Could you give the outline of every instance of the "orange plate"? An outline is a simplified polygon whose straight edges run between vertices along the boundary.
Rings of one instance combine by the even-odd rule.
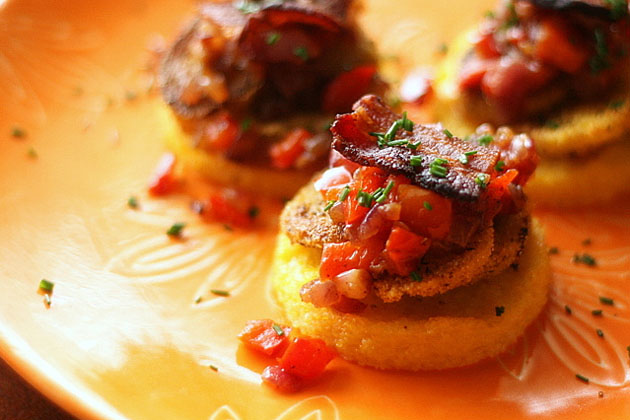
[[[203,225],[187,210],[184,197],[153,201],[143,194],[146,181],[163,148],[154,111],[159,98],[146,92],[150,82],[142,68],[148,59],[146,48],[153,34],[172,35],[191,5],[180,1],[119,0],[115,1],[0,0],[0,139],[3,143],[0,170],[0,235],[5,239],[0,249],[0,350],[2,357],[45,394],[82,419],[297,419],[301,418],[348,419],[629,418],[630,410],[629,380],[630,302],[627,285],[630,275],[630,202],[616,208],[572,213],[541,212],[551,245],[560,247],[560,253],[552,257],[555,274],[550,304],[521,341],[502,357],[471,368],[420,374],[380,372],[336,360],[321,380],[308,390],[293,396],[281,396],[260,385],[259,375],[266,361],[241,349],[235,337],[247,319],[280,316],[267,291],[266,278],[274,232],[237,233],[219,226]],[[368,2],[362,22],[387,54],[400,54],[406,63],[433,61],[436,47],[475,20],[491,3],[375,0]],[[51,307],[47,309],[36,289],[42,277],[56,282]],[[171,241],[164,232],[174,221],[188,221],[183,241]],[[597,267],[573,264],[573,253],[590,252],[597,260]],[[125,205],[130,194],[139,196],[140,210],[131,210]],[[213,296],[209,289],[230,289],[231,297]],[[16,125],[26,130],[22,139],[10,135]],[[614,306],[600,304],[599,295],[614,298]],[[591,378],[588,385],[576,379],[576,372]],[[601,318],[590,314],[597,308],[604,309]],[[565,305],[572,307],[572,315],[565,314]]]

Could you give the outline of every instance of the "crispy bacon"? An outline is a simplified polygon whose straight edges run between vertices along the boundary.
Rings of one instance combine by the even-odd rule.
[[[414,125],[412,133],[400,128],[396,140],[406,140],[418,147],[414,150],[405,146],[379,147],[375,137],[369,133],[385,133],[401,115],[395,114],[378,96],[368,95],[359,100],[353,107],[354,113],[338,116],[331,130],[333,134],[333,148],[349,159],[362,165],[377,167],[393,174],[401,174],[406,176],[415,184],[447,197],[470,202],[478,200],[484,190],[478,179],[479,175],[490,177],[499,158],[499,150],[495,148],[479,147],[451,136],[438,125]],[[445,159],[447,172],[445,177],[434,176],[430,168],[436,159]],[[460,162],[461,155],[472,151],[477,151],[466,166]],[[410,162],[412,157],[422,155],[420,166],[412,166]]]
[[[614,20],[616,16],[613,11],[614,3],[613,1],[601,0],[532,0],[532,3],[542,8],[554,10],[573,10],[581,13],[586,16],[592,16],[605,19]]]

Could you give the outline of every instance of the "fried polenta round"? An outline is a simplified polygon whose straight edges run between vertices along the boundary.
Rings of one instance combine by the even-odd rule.
[[[524,132],[529,134],[535,142],[537,150],[543,159],[584,155],[603,146],[616,142],[626,133],[630,131],[630,80],[627,80],[620,89],[598,100],[585,103],[569,104],[548,114],[545,119],[512,125],[514,132]],[[435,89],[437,102],[435,108],[436,117],[455,134],[462,136],[472,133],[476,127],[488,120],[487,109],[483,101],[475,95],[460,94],[457,84],[458,70],[464,57],[472,47],[469,32],[455,40],[438,71],[436,78]],[[551,87],[548,94],[554,96]]]
[[[299,292],[302,285],[318,277],[321,250],[292,244],[285,234],[279,234],[272,272],[272,285],[276,298],[282,307],[290,324],[304,334],[322,339],[344,358],[359,364],[381,369],[418,370],[434,370],[466,366],[500,354],[523,333],[526,327],[538,316],[547,299],[550,274],[547,251],[543,241],[542,228],[534,221],[517,268],[509,268],[469,286],[460,287],[444,294],[426,298],[407,298],[395,303],[385,303],[374,297],[363,312],[356,314],[341,313],[329,308],[317,308],[301,301]]]
[[[170,110],[163,106],[158,110],[167,148],[176,156],[178,163],[189,169],[197,172],[210,181],[216,183],[258,194],[284,199],[292,196],[302,186],[308,182],[312,175],[313,170],[277,170],[269,168],[244,164],[230,160],[217,153],[209,153],[194,147],[189,137],[181,128],[177,120]]]
[[[426,263],[418,268],[417,273],[423,278],[423,282],[416,282],[407,277],[401,277],[388,274],[374,282],[376,296],[386,302],[397,302],[405,295],[414,296],[432,296],[477,281],[486,273],[503,270],[516,259],[523,247],[529,224],[529,215],[525,210],[515,215],[497,217],[492,226],[482,227],[463,252],[441,256],[427,254]],[[342,242],[346,240],[342,226],[334,224],[324,209],[326,203],[310,182],[301,189],[298,193],[285,207],[280,218],[281,228],[293,243],[321,249],[326,242]]]
[[[613,201],[617,197],[630,193],[630,165],[627,161],[630,157],[630,134],[627,139],[605,147],[589,158],[557,159],[543,159],[526,186],[525,191],[532,202],[559,207],[566,207],[578,205],[589,205]]]

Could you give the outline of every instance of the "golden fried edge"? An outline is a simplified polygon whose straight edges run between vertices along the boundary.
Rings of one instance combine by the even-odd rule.
[[[406,298],[396,303],[384,303],[373,296],[364,312],[357,314],[344,314],[328,308],[317,308],[300,300],[299,289],[303,284],[317,277],[321,251],[296,244],[292,245],[286,235],[279,234],[272,268],[271,283],[275,297],[283,309],[287,321],[301,333],[322,339],[337,350],[342,358],[379,369],[422,370],[445,369],[469,365],[500,354],[522,334],[527,326],[537,317],[547,301],[550,272],[547,249],[543,241],[543,230],[537,221],[533,220],[531,229],[517,269],[509,268],[469,286],[460,287],[444,294],[427,298]],[[497,316],[497,308],[504,308],[503,315]]]

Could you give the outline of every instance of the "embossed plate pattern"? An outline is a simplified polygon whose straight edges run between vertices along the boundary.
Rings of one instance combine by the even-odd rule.
[[[0,0],[0,139],[2,146],[0,173],[0,283],[0,355],[51,399],[82,419],[369,419],[512,418],[626,418],[630,416],[628,347],[630,343],[628,282],[630,274],[630,202],[610,208],[566,212],[538,211],[548,230],[549,243],[561,251],[552,257],[554,277],[550,303],[522,340],[501,357],[467,369],[425,373],[379,372],[336,360],[323,378],[308,390],[293,396],[280,396],[260,385],[259,374],[267,362],[240,348],[235,336],[247,319],[280,316],[269,294],[266,278],[275,232],[240,233],[201,223],[188,211],[185,197],[154,200],[143,194],[145,182],[162,150],[160,125],[155,112],[160,100],[148,90],[151,80],[143,68],[150,58],[146,48],[155,34],[173,34],[193,2],[132,0],[99,1]],[[492,1],[462,2],[397,1],[369,0],[361,22],[386,54],[398,55],[403,65],[434,61],[436,48],[474,21]],[[43,277],[57,283],[48,309],[35,289]],[[188,221],[184,241],[172,241],[163,233],[174,221]],[[587,252],[596,258],[597,267],[572,263],[573,254]],[[125,205],[130,194],[139,196],[140,208],[134,211]],[[231,290],[230,297],[211,295],[210,288]],[[601,304],[599,295],[614,299],[613,306]],[[588,385],[576,379],[576,372],[590,378]],[[15,128],[23,129],[24,137],[11,136]],[[592,309],[603,309],[603,316],[592,316]]]

